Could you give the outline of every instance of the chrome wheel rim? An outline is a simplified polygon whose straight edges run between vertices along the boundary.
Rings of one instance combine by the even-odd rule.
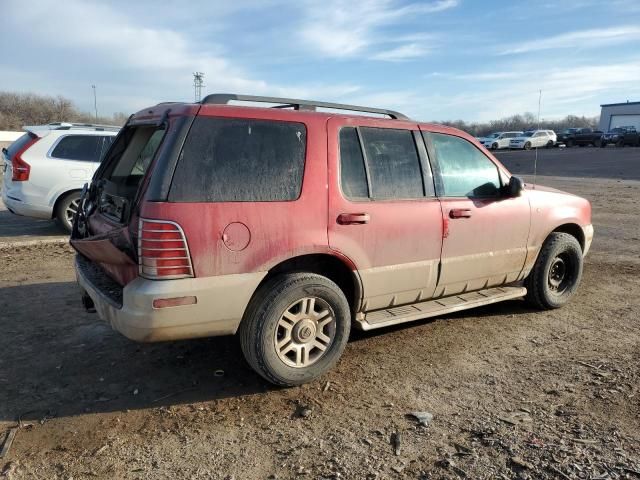
[[[65,210],[65,218],[68,224],[71,225],[78,210],[80,202],[80,201],[79,197],[78,199],[73,199],[70,203]]]
[[[279,358],[285,365],[296,368],[302,368],[307,367],[317,362],[326,354],[334,340],[336,331],[336,323],[334,311],[327,302],[318,297],[305,297],[290,304],[281,316],[277,324],[274,339],[275,349]]]

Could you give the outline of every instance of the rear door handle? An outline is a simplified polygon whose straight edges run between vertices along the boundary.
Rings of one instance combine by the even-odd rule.
[[[337,218],[337,223],[341,225],[354,225],[365,224],[369,223],[370,219],[370,215],[366,213],[341,213]]]
[[[469,218],[473,215],[470,209],[451,209],[449,213],[450,218],[454,219],[459,218]]]

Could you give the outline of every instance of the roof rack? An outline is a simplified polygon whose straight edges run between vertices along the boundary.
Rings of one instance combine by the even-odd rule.
[[[315,111],[317,107],[331,109],[372,113],[388,116],[393,119],[409,120],[407,116],[399,112],[391,110],[360,106],[309,100],[275,97],[259,96],[235,94],[209,94],[199,103],[204,104],[227,104],[231,101],[242,101],[279,104],[271,108],[292,108],[295,110],[302,110]]]

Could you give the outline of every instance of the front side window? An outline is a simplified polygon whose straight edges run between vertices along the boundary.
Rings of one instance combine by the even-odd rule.
[[[497,166],[478,149],[473,144],[462,138],[446,134],[430,133],[429,135],[436,153],[437,163],[437,173],[440,178],[441,190],[440,195],[446,197],[494,197],[498,195],[501,184]]]
[[[102,136],[93,135],[66,135],[61,138],[51,153],[51,157],[62,159],[73,160],[96,162],[100,160]]]
[[[420,198],[425,196],[420,162],[412,132],[408,130],[404,130],[373,128],[360,128],[361,132],[371,184],[371,197],[375,199],[405,199]]]
[[[301,123],[264,120],[197,117],[191,128],[175,171],[169,196],[170,201],[195,202],[240,202],[289,201],[297,199],[301,192],[306,150],[306,127]]]

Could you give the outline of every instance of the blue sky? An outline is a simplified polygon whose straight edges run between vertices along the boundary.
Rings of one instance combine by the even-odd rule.
[[[193,100],[192,71],[205,72],[205,91],[289,96],[393,108],[421,120],[453,120],[482,121],[537,109],[538,90],[543,89],[542,117],[553,118],[569,114],[597,115],[600,103],[640,100],[640,0],[512,1],[446,0],[405,1],[401,0],[316,1],[158,1],[0,0],[0,90],[70,96],[82,110],[93,110],[92,84],[97,85],[99,113],[131,112],[164,100]]]

